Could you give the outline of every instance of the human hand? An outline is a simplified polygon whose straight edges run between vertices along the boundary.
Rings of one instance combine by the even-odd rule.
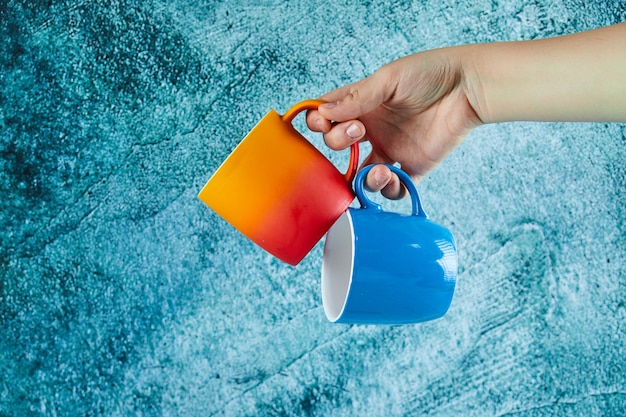
[[[471,130],[481,124],[511,121],[573,121],[626,122],[626,83],[622,82],[626,75],[626,22],[575,34],[537,40],[467,45],[427,51],[405,57],[384,66],[369,77],[326,94],[320,98],[330,102],[307,114],[307,124],[311,130],[323,132],[326,143],[331,149],[343,149],[358,141],[370,141],[373,150],[364,163],[397,163],[417,182],[438,165],[467,135]],[[384,166],[380,165],[370,171],[364,185],[371,191],[381,191],[387,198],[399,198],[405,193],[399,179]]]
[[[476,94],[475,87],[467,81],[458,48],[446,48],[416,54],[400,59],[382,67],[372,75],[356,83],[339,88],[320,97],[329,103],[321,105],[317,111],[309,111],[307,115],[307,126],[314,131],[323,132],[326,144],[332,149],[338,150],[346,148],[356,141],[369,141],[373,149],[363,164],[398,163],[417,183],[443,160],[467,135],[474,128],[482,123],[472,103]],[[401,198],[405,191],[398,177],[382,164],[371,169],[364,186],[370,191],[382,193],[385,197],[393,199]]]

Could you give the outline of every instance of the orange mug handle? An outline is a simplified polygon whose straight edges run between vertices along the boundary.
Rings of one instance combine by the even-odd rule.
[[[316,99],[308,99],[300,102],[291,107],[286,113],[281,116],[282,121],[290,124],[297,114],[304,110],[315,110],[322,104],[326,103],[325,101]],[[347,171],[343,176],[349,187],[351,185],[355,177],[357,171],[359,158],[359,149],[358,142],[356,142],[350,146],[350,157]]]

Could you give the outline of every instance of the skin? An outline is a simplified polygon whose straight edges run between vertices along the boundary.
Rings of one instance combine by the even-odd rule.
[[[328,103],[307,114],[307,124],[312,131],[324,132],[324,139],[329,147],[336,150],[344,149],[357,141],[370,141],[373,150],[363,164],[396,163],[418,183],[464,140],[471,131],[482,124],[513,121],[571,121],[626,122],[626,22],[586,32],[541,40],[468,45],[438,49],[413,54],[387,64],[368,77],[330,92],[320,97]],[[371,170],[365,182],[366,188],[392,199],[402,198],[405,191],[397,176],[380,164]]]

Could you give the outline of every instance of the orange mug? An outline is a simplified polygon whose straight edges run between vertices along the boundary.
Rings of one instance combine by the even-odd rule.
[[[304,110],[315,109],[325,102],[320,100],[306,100],[293,106],[282,116],[272,110],[249,132],[211,177],[198,195],[201,200],[251,240],[271,254],[285,262],[294,265],[298,264],[323,236],[353,201],[354,196],[351,185],[357,170],[359,154],[358,144],[351,145],[348,171],[343,174],[316,148],[293,127],[292,121],[297,114]]]

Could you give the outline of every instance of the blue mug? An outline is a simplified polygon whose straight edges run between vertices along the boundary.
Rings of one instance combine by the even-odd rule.
[[[452,301],[457,275],[457,253],[454,238],[448,229],[429,220],[422,207],[418,192],[412,180],[404,171],[391,165],[387,165],[401,180],[409,192],[412,203],[411,215],[383,211],[382,206],[365,197],[363,186],[367,174],[373,164],[360,171],[355,180],[355,193],[362,208],[348,208],[327,233],[324,248],[322,270],[322,295],[324,310],[330,322],[358,324],[402,324],[422,322],[439,318],[446,313]]]

